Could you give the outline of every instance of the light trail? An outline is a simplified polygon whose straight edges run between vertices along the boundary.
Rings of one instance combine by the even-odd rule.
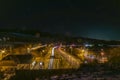
[[[52,48],[52,53],[50,57],[50,61],[48,67],[48,69],[52,69],[53,68],[54,56],[54,50],[58,47],[56,46]]]
[[[67,54],[60,49],[60,47],[65,47],[65,45],[61,45],[63,46],[59,46],[59,49],[58,46],[56,46],[52,48],[52,52],[50,57],[49,66],[48,64],[48,69],[53,69],[54,57],[54,51],[57,47],[58,49],[64,56],[72,65],[77,65],[77,67],[78,67],[80,63],[79,60],[78,60]],[[66,45],[66,47],[69,46],[73,46],[71,45]],[[73,45],[76,46],[82,46],[80,45]]]

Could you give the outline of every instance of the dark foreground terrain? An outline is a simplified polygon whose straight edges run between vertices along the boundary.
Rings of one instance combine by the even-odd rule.
[[[86,65],[88,66],[84,65],[86,66],[82,66],[82,68],[78,69],[68,69],[52,70],[22,70],[16,71],[16,75],[9,80],[120,80],[120,70],[118,67],[117,69],[113,67],[109,67],[104,65],[97,65],[96,67],[92,65]]]

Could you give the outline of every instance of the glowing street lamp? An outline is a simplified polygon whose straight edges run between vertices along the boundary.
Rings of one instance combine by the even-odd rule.
[[[86,50],[82,49],[82,53],[86,52],[84,51]]]
[[[1,53],[5,53],[5,50],[2,50]]]

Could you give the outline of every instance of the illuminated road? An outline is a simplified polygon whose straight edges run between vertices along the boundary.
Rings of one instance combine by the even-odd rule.
[[[75,57],[69,54],[62,50],[61,51],[61,47],[59,47],[58,50],[59,51],[61,56],[68,61],[71,65],[72,66],[74,67],[72,68],[79,68],[80,64],[80,60],[75,58]]]
[[[30,48],[32,49],[30,50],[36,50],[43,47],[46,47],[46,45],[39,45],[35,47]]]
[[[73,67],[71,68],[79,68],[80,64],[80,59],[78,59],[71,55],[62,50],[61,49],[62,46],[59,46],[59,48],[56,46],[52,48],[52,52],[50,58],[49,64],[48,65],[48,69],[53,69],[54,62],[54,58],[55,54],[54,56],[55,48],[65,60],[69,63],[71,63],[69,64]],[[58,49],[56,49],[56,48],[57,48]]]
[[[50,61],[48,67],[48,69],[52,69],[53,68],[54,56],[54,50],[58,47],[56,46],[52,48],[52,52],[50,57]]]

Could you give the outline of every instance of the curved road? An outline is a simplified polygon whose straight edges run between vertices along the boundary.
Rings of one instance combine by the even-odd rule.
[[[56,46],[52,48],[52,52],[50,58],[49,64],[48,65],[48,69],[53,69],[54,59],[54,51],[57,47],[57,49],[60,53],[60,55],[64,57],[71,65],[72,66],[75,68],[79,68],[80,64],[80,60],[75,58],[75,57],[61,50],[61,45],[60,47]]]
[[[54,56],[54,50],[58,47],[56,46],[52,48],[52,52],[50,57],[50,61],[48,67],[48,69],[52,69],[53,68]]]

